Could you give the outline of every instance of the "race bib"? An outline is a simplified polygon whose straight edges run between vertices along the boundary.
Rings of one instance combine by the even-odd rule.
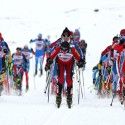
[[[26,51],[21,52],[24,54],[26,59],[29,60],[30,58],[30,52]]]
[[[13,60],[14,60],[14,64],[17,65],[22,65],[23,63],[23,56],[21,55],[14,55]]]
[[[37,41],[36,44],[36,49],[38,50],[42,50],[44,46],[44,42],[42,41]]]
[[[69,61],[69,59],[70,61],[73,56],[72,54],[68,53],[59,53],[58,56],[59,59],[65,62]]]

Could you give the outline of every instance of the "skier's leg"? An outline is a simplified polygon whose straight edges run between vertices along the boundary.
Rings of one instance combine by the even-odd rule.
[[[25,72],[26,78],[26,91],[28,91],[29,87],[29,80],[28,71]]]
[[[37,75],[37,73],[38,61],[39,58],[37,57],[35,57],[35,74],[33,75]]]
[[[44,74],[43,73],[43,66],[44,56],[41,56],[40,59],[40,75]]]
[[[0,75],[0,97],[3,90],[3,81],[2,77],[3,79],[1,72]]]
[[[3,83],[0,82],[0,97],[1,95],[1,94],[3,90]]]
[[[67,104],[69,108],[71,108],[72,102],[72,83],[73,85],[72,76],[73,76],[72,72],[73,68],[73,64],[71,63],[70,65],[66,65],[65,70],[66,68],[66,75],[67,89]]]
[[[62,89],[63,85],[59,83],[57,85],[57,89],[56,102],[58,108],[59,108],[62,100],[62,95],[61,97],[62,91]]]
[[[58,77],[57,90],[56,103],[58,108],[59,108],[62,100],[61,94],[62,96],[62,89],[64,81],[64,65],[58,64]]]
[[[29,74],[29,69],[30,63],[28,61],[26,64],[26,69],[25,73],[26,79],[26,92],[29,88],[29,77],[28,72]]]

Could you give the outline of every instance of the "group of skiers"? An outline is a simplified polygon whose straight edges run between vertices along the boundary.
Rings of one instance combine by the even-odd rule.
[[[51,91],[56,94],[56,103],[58,108],[60,107],[62,100],[63,93],[65,90],[66,99],[68,107],[71,108],[73,95],[72,91],[73,87],[73,78],[75,67],[82,69],[84,72],[86,61],[86,54],[87,44],[84,39],[80,39],[80,31],[77,29],[73,32],[66,27],[63,31],[59,39],[53,42],[48,39],[43,39],[42,35],[43,34],[39,33],[36,39],[31,39],[29,43],[35,43],[36,47],[34,50],[26,45],[25,44],[23,48],[19,47],[16,48],[16,52],[12,54],[8,45],[4,40],[2,35],[0,32],[0,96],[3,89],[7,92],[9,92],[9,88],[11,84],[20,96],[22,93],[22,83],[24,73],[26,78],[26,92],[29,88],[29,77],[28,75],[30,67],[30,59],[32,58],[31,54],[35,55],[35,69],[34,78],[38,73],[38,62],[40,65],[40,76],[42,75],[44,70],[49,73],[50,80],[49,83],[51,86]],[[112,44],[108,46],[102,51],[100,59],[97,65],[93,67],[92,72],[93,70],[93,83],[98,95],[103,96],[112,95],[114,99],[117,94],[121,102],[121,103],[125,102],[125,29],[122,29],[118,35],[113,37]],[[43,69],[43,62],[46,57],[46,63]]]
[[[37,70],[38,62],[40,63],[40,68],[41,74],[42,76],[42,71],[43,59],[46,51],[49,44],[47,43],[50,42],[46,39],[43,40],[42,38],[42,34],[38,34],[38,38],[37,38],[34,40],[30,40],[30,44],[31,42],[35,42],[36,44],[36,48],[35,52],[32,48],[27,47],[29,46],[25,44],[23,48],[19,47],[16,48],[16,52],[12,54],[11,53],[10,49],[8,46],[7,42],[5,42],[3,38],[1,32],[0,34],[0,96],[3,89],[8,93],[9,93],[10,87],[11,85],[14,88],[18,95],[22,95],[22,86],[23,76],[25,73],[26,83],[26,91],[28,91],[29,87],[29,77],[28,75],[30,67],[30,59],[32,58],[31,53],[34,55],[35,55],[35,75],[37,74]]]
[[[10,84],[14,83],[13,84],[15,88],[19,93],[17,94],[21,95],[22,93],[22,84],[23,76],[25,73],[26,79],[26,92],[29,88],[29,85],[28,74],[30,67],[30,59],[33,57],[29,55],[32,53],[35,57],[35,71],[34,75],[35,77],[38,73],[38,63],[40,63],[40,77],[43,73],[43,64],[44,58],[46,55],[46,59],[45,70],[46,72],[50,70],[52,71],[51,74],[51,79],[50,84],[54,85],[56,88],[56,102],[58,107],[60,107],[61,102],[62,98],[62,91],[64,88],[65,83],[66,85],[66,91],[67,103],[69,107],[71,107],[72,101],[72,96],[73,80],[74,68],[75,64],[78,68],[83,68],[84,71],[85,67],[86,61],[85,55],[86,57],[86,52],[87,44],[85,41],[80,39],[80,33],[78,29],[77,29],[73,32],[71,31],[66,27],[63,31],[60,38],[54,42],[51,43],[49,39],[43,39],[41,33],[39,33],[37,38],[35,39],[31,39],[30,42],[31,44],[34,43],[36,44],[36,50],[34,50],[26,45],[25,44],[23,48],[19,47],[16,48],[16,52],[12,54],[7,44],[4,40],[1,33],[0,34],[0,95],[4,87],[5,91],[9,91]]]
[[[99,96],[103,96],[103,97],[108,95],[112,95],[114,99],[114,97],[118,96],[121,103],[123,103],[125,99],[125,29],[122,29],[119,34],[119,35],[113,37],[112,42],[112,44],[108,46],[102,51],[101,56],[99,62],[96,66],[93,67],[93,83],[97,92]]]

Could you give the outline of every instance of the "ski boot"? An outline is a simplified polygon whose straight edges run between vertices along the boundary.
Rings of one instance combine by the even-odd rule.
[[[17,76],[17,77],[14,84],[15,86],[16,91],[17,95],[21,96],[22,94],[22,77],[21,76]]]
[[[1,95],[1,94],[3,90],[3,86],[0,82],[0,97]]]
[[[68,108],[71,108],[72,102],[72,95],[70,94],[71,95],[67,95],[67,102]]]
[[[26,85],[26,93],[29,89],[29,85]]]
[[[40,76],[44,75],[43,74],[43,70],[41,68],[40,70]]]
[[[62,91],[62,86],[59,82],[57,85],[57,91],[56,102],[58,109],[60,107],[62,99],[61,95]]]
[[[67,87],[67,102],[68,108],[71,108],[72,102],[72,93],[71,95],[72,91],[71,93],[72,89],[72,85],[71,87]]]
[[[123,90],[123,93],[121,102],[122,106],[124,104],[125,107],[125,90]]]
[[[61,94],[57,94],[56,99],[56,103],[58,108],[60,108],[61,103],[62,99]]]
[[[37,68],[35,71],[34,78],[37,74]]]

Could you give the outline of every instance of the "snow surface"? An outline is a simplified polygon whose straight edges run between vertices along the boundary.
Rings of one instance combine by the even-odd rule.
[[[0,98],[0,125],[124,125],[125,121],[124,117],[125,113],[123,106],[121,106],[117,99],[115,99],[112,107],[110,108],[111,98],[99,99],[92,88],[92,67],[95,66],[99,59],[101,51],[108,45],[112,43],[113,36],[119,34],[120,29],[125,28],[125,0],[60,0],[0,0],[0,31],[3,35],[4,38],[8,43],[13,53],[17,46],[24,46],[22,45],[27,44],[32,47],[34,45],[29,45],[29,41],[31,38],[35,38],[38,33],[42,33],[44,38],[49,35],[51,36],[50,40],[53,41],[60,37],[62,30],[67,26],[70,30],[75,30],[75,28],[79,28],[81,32],[81,38],[86,40],[88,44],[87,53],[87,62],[86,69],[84,73],[85,91],[84,99],[80,99],[80,103],[78,106],[77,99],[77,93],[78,92],[74,91],[73,103],[73,107],[69,110],[67,107],[65,98],[63,98],[61,107],[57,110],[55,103],[55,96],[51,96],[49,104],[47,101],[47,96],[44,92],[45,84],[45,74],[40,78],[39,76],[34,79],[33,75],[34,69],[34,57],[31,61],[30,80],[30,90],[25,94],[25,77],[23,83],[23,96],[7,95],[3,94]],[[94,12],[95,9],[99,9],[99,12]]]

